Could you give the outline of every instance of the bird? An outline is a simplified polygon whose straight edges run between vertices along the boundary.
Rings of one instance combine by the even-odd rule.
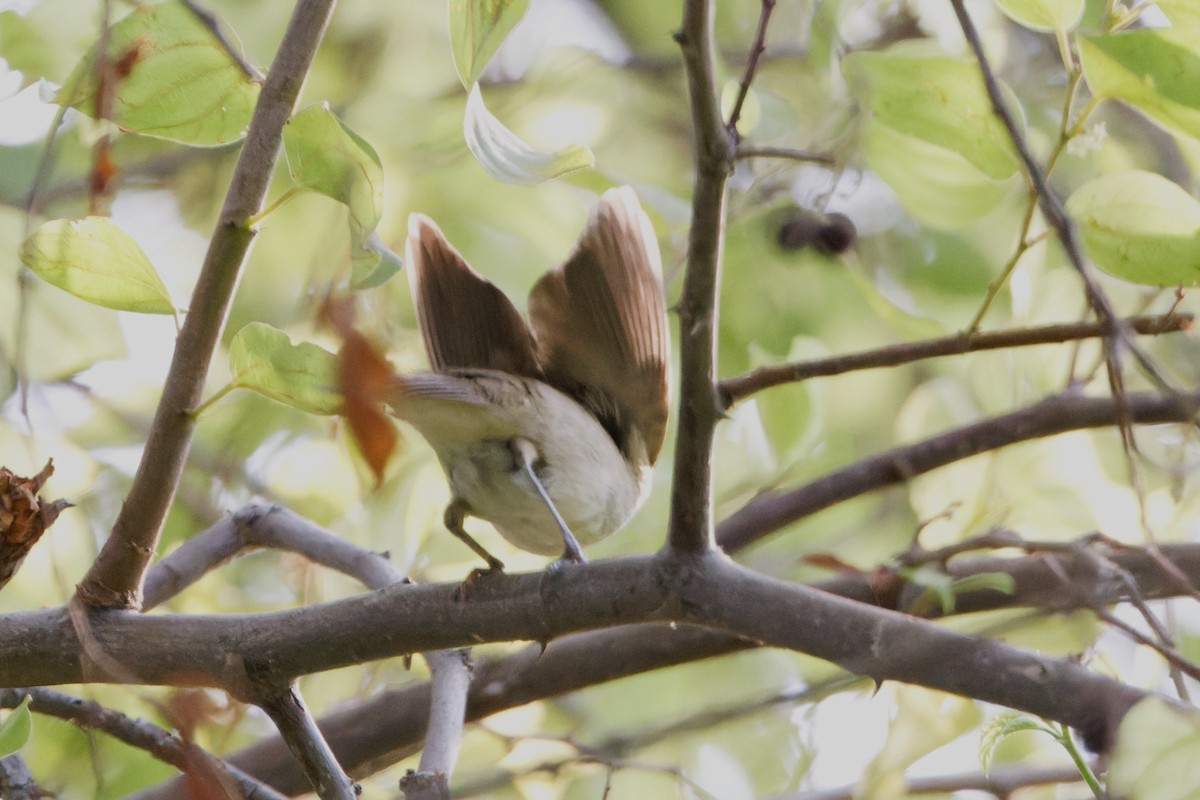
[[[592,210],[577,242],[564,263],[540,276],[528,296],[528,324],[504,292],[472,268],[427,215],[410,215],[406,251],[411,293],[431,372],[397,375],[386,400],[391,414],[412,426],[432,447],[445,473],[451,493],[443,524],[488,564],[486,572],[503,571],[504,564],[464,530],[466,517],[489,521],[503,538],[522,550],[544,555],[563,554],[555,564],[587,561],[582,548],[621,529],[648,497],[654,464],[662,449],[668,422],[670,345],[659,250],[653,228],[631,187],[606,190]]]

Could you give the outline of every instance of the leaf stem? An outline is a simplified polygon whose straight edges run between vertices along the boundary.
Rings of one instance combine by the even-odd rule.
[[[1107,796],[1098,779],[1075,744],[1069,728],[1066,724],[1059,723],[1058,733],[1051,732],[1067,752],[1083,778],[1097,799],[1102,800]]]
[[[210,407],[237,388],[234,383],[230,382],[223,387],[208,399],[200,404],[189,413],[189,417],[194,420],[197,419]]]
[[[254,228],[265,218],[285,205],[304,191],[303,187],[295,186],[291,186],[259,213],[253,215],[246,220],[246,227],[250,228]]]

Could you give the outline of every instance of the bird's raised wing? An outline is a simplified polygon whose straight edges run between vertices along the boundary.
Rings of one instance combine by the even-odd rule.
[[[540,377],[534,342],[528,327],[512,303],[498,287],[474,271],[432,220],[420,213],[410,216],[406,250],[411,291],[428,357],[434,370],[441,372],[456,368],[496,370],[531,377]]]
[[[649,464],[655,461],[664,440],[668,412],[669,342],[658,245],[653,230],[632,189],[623,187],[606,192],[591,214],[576,247],[564,264],[543,276],[530,293],[529,310],[545,380],[580,401],[594,412],[628,456],[632,432],[636,432],[644,445]]]

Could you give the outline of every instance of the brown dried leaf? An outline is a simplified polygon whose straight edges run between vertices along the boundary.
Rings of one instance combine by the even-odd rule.
[[[44,468],[32,478],[17,476],[9,468],[0,467],[0,589],[14,576],[24,558],[46,530],[57,518],[61,512],[73,504],[63,499],[48,502],[39,496],[39,491],[54,471],[53,463],[50,459]]]
[[[329,300],[321,313],[344,341],[339,354],[339,387],[343,397],[342,412],[359,447],[378,484],[382,479],[386,466],[396,447],[398,437],[394,425],[381,407],[395,381],[395,374],[390,364],[368,339],[353,327],[353,305],[348,301]]]

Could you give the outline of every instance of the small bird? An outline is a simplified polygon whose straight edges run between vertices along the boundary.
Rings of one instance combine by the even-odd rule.
[[[653,230],[632,189],[623,187],[607,191],[593,210],[574,249],[563,264],[542,276],[529,294],[529,325],[500,289],[472,269],[430,218],[412,214],[406,248],[412,295],[432,373],[398,376],[387,401],[392,414],[412,425],[432,446],[447,476],[453,497],[444,514],[445,526],[497,571],[504,566],[463,529],[467,515],[487,520],[515,547],[543,555],[562,551],[562,561],[586,562],[582,548],[623,527],[648,496],[653,465],[663,445],[668,416],[669,342],[659,252]]]

